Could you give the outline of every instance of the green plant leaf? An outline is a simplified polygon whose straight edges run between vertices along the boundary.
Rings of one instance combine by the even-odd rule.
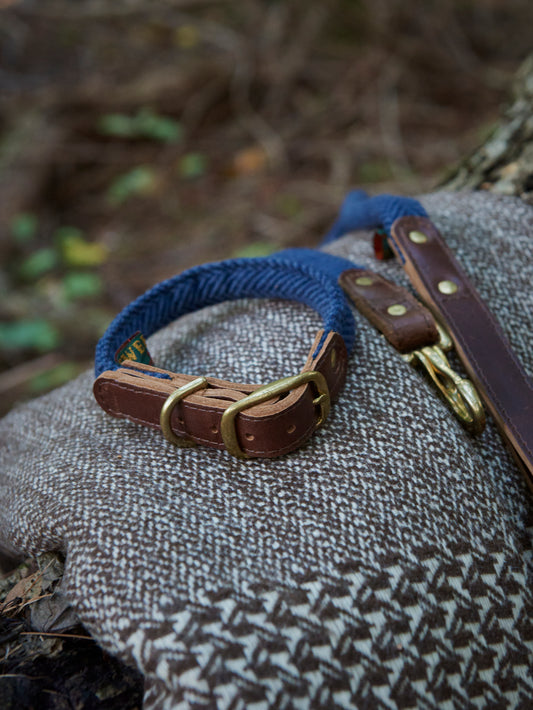
[[[358,181],[365,183],[369,183],[378,182],[390,179],[391,175],[391,169],[389,163],[385,160],[375,160],[361,163],[358,168]]]
[[[72,379],[80,373],[80,366],[73,362],[63,362],[47,371],[33,377],[29,383],[29,391],[35,394],[47,391],[60,386]]]
[[[11,236],[15,242],[22,245],[27,244],[33,240],[37,232],[38,226],[38,220],[35,214],[29,213],[19,213],[12,218],[10,228]]]
[[[154,140],[167,143],[171,143],[179,141],[182,136],[182,128],[180,123],[173,119],[166,117],[160,116],[147,109],[142,109],[133,119],[133,126],[136,134]]]
[[[233,253],[233,257],[238,258],[249,258],[267,256],[277,251],[278,250],[276,246],[267,242],[256,242],[237,250]]]
[[[161,116],[147,108],[143,108],[133,115],[117,113],[104,115],[99,120],[98,127],[101,133],[120,138],[144,138],[165,143],[171,143],[179,141],[182,137],[183,132],[181,124],[173,118]]]
[[[60,244],[61,251],[64,262],[69,266],[76,267],[84,267],[99,266],[107,260],[109,253],[107,246],[97,242],[88,242],[84,237],[82,231],[74,227],[62,227],[56,231],[56,238]]]
[[[131,117],[124,114],[108,114],[101,117],[98,124],[100,132],[107,135],[125,138],[135,137],[135,128]]]
[[[185,155],[179,160],[178,171],[181,177],[187,179],[194,179],[202,176],[205,174],[207,166],[207,161],[204,155],[200,153],[196,153],[192,152]]]
[[[149,166],[138,166],[132,170],[117,177],[109,188],[107,193],[110,204],[115,205],[119,205],[123,203],[128,199],[136,195],[146,195],[151,193],[155,189],[156,183],[156,177],[154,172]]]
[[[26,258],[19,267],[19,275],[26,280],[34,280],[52,270],[57,264],[58,259],[55,249],[51,248],[43,248],[35,252]]]
[[[97,274],[89,272],[75,272],[67,274],[63,279],[62,284],[63,293],[66,300],[70,301],[85,298],[93,298],[102,294],[103,290],[103,283],[101,277]]]
[[[200,38],[197,28],[193,25],[189,24],[185,24],[178,27],[175,31],[175,40],[177,45],[183,50],[191,49],[198,45]]]
[[[297,196],[285,193],[282,193],[276,201],[276,206],[283,215],[285,217],[289,219],[297,219],[301,214],[303,210],[303,205],[301,201]]]
[[[44,319],[37,318],[35,319],[22,319],[16,322],[0,323],[0,349],[7,351],[13,351],[29,349],[34,349],[44,352],[55,349],[60,344],[60,336],[56,328]]]

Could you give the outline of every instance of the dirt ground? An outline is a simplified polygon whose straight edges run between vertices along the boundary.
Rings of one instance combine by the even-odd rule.
[[[0,5],[0,414],[17,402],[55,387],[91,365],[95,344],[113,315],[154,283],[197,263],[239,255],[260,255],[288,245],[315,245],[333,219],[345,192],[352,187],[414,194],[435,188],[449,170],[489,133],[507,97],[512,75],[529,50],[533,7],[528,1],[446,1],[433,5],[421,1],[231,2],[202,0],[130,1],[107,3],[96,0],[34,2],[3,0]]]
[[[19,402],[58,386],[92,364],[95,344],[116,312],[153,284],[195,264],[235,256],[266,254],[286,246],[315,246],[330,225],[347,189],[415,194],[434,189],[491,133],[509,97],[513,75],[532,47],[533,4],[527,0],[403,0],[291,0],[287,2],[260,0],[120,0],[0,0],[0,415]],[[0,613],[2,708],[131,708],[140,706],[142,679],[105,656],[81,629],[37,637],[24,595]],[[34,560],[0,585],[0,604],[21,577],[39,573]]]

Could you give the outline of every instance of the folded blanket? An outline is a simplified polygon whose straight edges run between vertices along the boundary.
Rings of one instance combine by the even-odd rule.
[[[176,449],[156,431],[106,415],[92,398],[92,372],[49,394],[19,407],[0,422],[0,541],[28,554],[57,549],[67,553],[62,589],[82,621],[103,647],[145,674],[145,708],[283,709],[529,707],[533,691],[530,661],[533,650],[531,572],[531,495],[490,417],[484,434],[474,438],[463,429],[421,374],[410,368],[372,327],[356,313],[358,332],[345,386],[326,423],[301,449],[278,459],[240,460],[206,447]],[[184,317],[148,340],[156,365],[173,371],[259,384],[300,371],[321,321],[310,308],[286,301],[245,300],[214,306]],[[501,324],[527,371],[533,375],[533,210],[516,199],[481,193],[436,193],[421,201]],[[398,262],[375,262],[369,234],[360,232],[331,243],[326,249],[406,286],[407,281]]]

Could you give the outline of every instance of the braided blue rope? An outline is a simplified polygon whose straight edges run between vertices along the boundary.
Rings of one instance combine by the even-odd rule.
[[[97,345],[95,361],[96,376],[107,370],[119,369],[114,356],[122,344],[137,330],[147,337],[181,316],[207,306],[225,301],[243,298],[278,298],[302,302],[317,311],[323,318],[324,340],[331,331],[341,333],[349,353],[354,345],[355,325],[349,304],[337,282],[340,273],[357,265],[345,259],[312,249],[289,249],[269,257],[246,259],[236,259],[198,266],[156,285],[124,309],[113,321]],[[353,191],[348,194],[341,208],[338,218],[322,243],[327,244],[351,230],[381,227],[389,231],[395,219],[402,216],[428,216],[419,202],[410,198],[383,195],[369,198],[363,191]]]
[[[246,259],[236,259],[194,267],[177,276],[158,284],[127,306],[112,322],[96,347],[95,370],[97,376],[106,370],[120,367],[115,361],[115,352],[133,332],[140,331],[147,337],[181,316],[207,306],[225,301],[243,298],[278,298],[298,301],[310,306],[323,317],[325,334],[331,331],[340,332],[349,351],[353,348],[355,325],[352,314],[341,288],[337,284],[337,279],[341,272],[354,266],[351,261],[323,253],[317,260],[317,252],[307,249],[298,249],[280,253],[270,257]],[[319,261],[322,268],[317,268]]]
[[[391,227],[395,220],[404,216],[413,216],[428,217],[427,212],[417,200],[411,198],[395,196],[385,194],[369,198],[363,190],[349,192],[342,205],[337,219],[323,240],[323,244],[330,243],[348,232],[360,229],[367,229],[384,228],[389,235]]]

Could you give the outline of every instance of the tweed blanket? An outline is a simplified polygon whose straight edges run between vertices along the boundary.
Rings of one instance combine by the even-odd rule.
[[[358,332],[345,386],[326,423],[302,449],[278,459],[241,461],[207,447],[176,449],[157,432],[104,414],[92,397],[92,372],[45,396],[17,408],[0,422],[0,540],[28,554],[57,549],[67,553],[62,591],[88,629],[105,649],[139,668],[145,676],[145,709],[180,708],[231,710],[371,708],[527,708],[533,696],[532,658],[532,497],[490,418],[484,434],[474,438],[462,429],[422,375],[409,367],[373,328],[357,314]],[[156,365],[179,372],[261,383],[300,371],[321,319],[307,307],[283,301],[245,300],[210,307],[180,319],[148,341]],[[481,193],[437,193],[421,198],[425,207],[500,322],[531,377],[533,373],[533,210],[516,199]],[[402,270],[395,261],[375,262],[369,232],[346,235],[327,249],[407,286]]]

